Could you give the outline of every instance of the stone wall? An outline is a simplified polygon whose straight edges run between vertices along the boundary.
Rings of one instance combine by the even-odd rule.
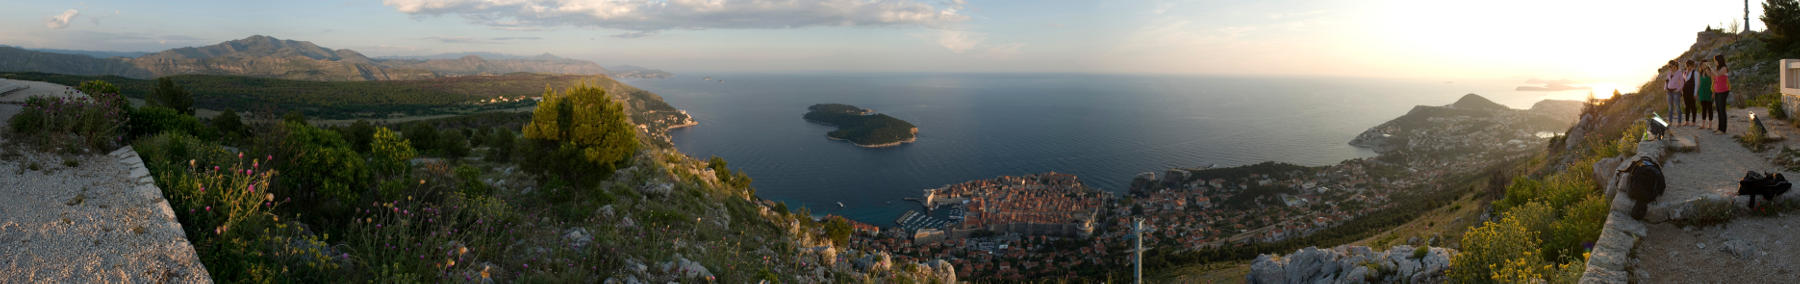
[[[1251,270],[1245,279],[1249,283],[1440,283],[1447,282],[1446,272],[1450,265],[1451,256],[1455,254],[1456,250],[1438,247],[1423,247],[1428,251],[1419,257],[1415,257],[1418,248],[1406,245],[1397,245],[1384,252],[1377,252],[1366,246],[1340,246],[1329,249],[1310,247],[1298,250],[1284,257],[1270,254],[1260,255],[1251,265]]]

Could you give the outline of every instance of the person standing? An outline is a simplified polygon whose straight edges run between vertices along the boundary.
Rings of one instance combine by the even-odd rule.
[[[1722,55],[1714,55],[1713,60],[1716,67],[1711,71],[1711,90],[1713,93],[1714,104],[1717,108],[1716,113],[1718,119],[1717,130],[1722,133],[1727,130],[1727,123],[1726,119],[1730,117],[1726,113],[1726,104],[1728,100],[1730,89],[1728,74],[1729,70]]]
[[[1697,83],[1697,98],[1699,102],[1700,121],[1700,128],[1705,129],[1713,128],[1710,125],[1712,120],[1716,119],[1714,112],[1715,108],[1713,102],[1712,80],[1710,76],[1712,68],[1706,67],[1710,65],[1703,59],[1700,68],[1696,70]]]
[[[1695,62],[1690,59],[1685,62],[1682,73],[1684,78],[1682,86],[1683,106],[1682,119],[1684,125],[1694,125],[1697,108],[1697,104],[1695,96],[1696,83],[1695,76]]]
[[[1665,89],[1669,107],[1667,113],[1670,120],[1666,122],[1672,124],[1679,122],[1679,113],[1681,105],[1681,85],[1684,79],[1683,75],[1685,71],[1676,60],[1670,60],[1665,67],[1666,76],[1665,81]]]

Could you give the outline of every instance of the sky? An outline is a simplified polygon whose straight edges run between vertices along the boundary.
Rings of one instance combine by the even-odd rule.
[[[548,53],[610,65],[633,64],[677,72],[1038,72],[1407,78],[1454,80],[1553,80],[1631,88],[1652,77],[1661,63],[1687,49],[1700,29],[1742,22],[1745,6],[1741,1],[1589,1],[1555,0],[1481,1],[1400,0],[1320,1],[1058,1],[870,0],[503,0],[232,1],[137,0],[9,1],[0,14],[0,44],[37,48],[119,51],[151,51],[212,44],[257,34],[312,42],[328,48],[355,50],[371,56],[420,55],[475,51],[531,55]],[[1759,1],[1752,1],[1750,29],[1761,30]]]

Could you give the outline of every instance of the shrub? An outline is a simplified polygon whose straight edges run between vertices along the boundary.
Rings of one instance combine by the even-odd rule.
[[[125,97],[121,95],[120,88],[117,86],[107,82],[99,80],[83,81],[78,85],[77,89],[91,97],[97,100],[109,100],[105,103],[118,107],[120,111],[127,112],[131,109],[131,104]]]
[[[439,133],[436,129],[429,125],[424,123],[411,123],[404,130],[405,137],[413,146],[418,151],[426,153],[435,153],[440,145],[437,140]]]
[[[1584,253],[1588,251],[1588,247],[1598,239],[1606,220],[1610,204],[1601,195],[1590,195],[1585,199],[1566,209],[1561,218],[1551,224],[1549,230],[1549,236],[1545,238],[1544,251],[1547,260],[1560,263],[1576,260]]]
[[[581,159],[567,162],[573,166],[596,170],[580,172],[584,180],[593,180],[585,177],[597,172],[609,174],[623,164],[628,163],[639,147],[635,128],[626,116],[623,105],[607,96],[604,89],[579,84],[565,91],[561,96],[547,89],[543,100],[533,112],[532,119],[522,130],[525,138],[540,141],[547,146],[536,148],[541,151],[552,151],[559,155],[573,155]],[[565,178],[579,177],[564,171]]]
[[[513,132],[505,130],[497,130],[490,134],[489,141],[485,143],[488,147],[488,151],[484,156],[485,160],[493,162],[508,162],[512,160],[516,139]]]
[[[211,119],[211,126],[221,134],[226,137],[239,137],[243,135],[245,130],[244,125],[239,115],[233,110],[227,109]]]
[[[126,116],[114,103],[118,94],[98,94],[91,98],[33,97],[26,99],[24,106],[9,122],[12,131],[20,137],[31,137],[45,146],[60,148],[104,150],[109,149],[122,142],[122,137]]]
[[[164,77],[157,79],[156,85],[153,89],[151,95],[145,99],[149,105],[165,107],[175,110],[181,114],[194,115],[193,99],[192,95],[182,88],[178,86],[169,78]]]
[[[371,181],[369,169],[365,160],[350,148],[338,133],[298,123],[283,123],[257,139],[257,151],[273,158],[273,168],[282,172],[284,177],[278,180],[278,194],[292,197],[303,206],[333,205],[316,211],[336,212],[337,207],[359,204],[362,195]]]
[[[468,155],[470,150],[468,144],[468,139],[463,135],[461,131],[454,129],[447,129],[438,136],[439,140],[439,144],[437,148],[442,156],[449,159],[459,159]]]
[[[281,222],[271,210],[285,201],[269,191],[274,172],[268,171],[260,159],[233,158],[221,147],[182,133],[166,133],[137,141],[136,148],[153,174],[199,256],[213,278],[228,282],[263,282],[283,280],[318,281],[331,278],[340,265],[328,255],[329,247],[317,238],[305,235],[297,228]]]
[[[153,106],[133,109],[130,114],[130,137],[143,137],[168,132],[174,132],[191,135],[209,140],[217,137],[215,130],[211,129],[193,116],[181,114],[176,110],[164,107]]]
[[[847,219],[840,216],[832,216],[825,222],[825,230],[827,238],[833,242],[836,246],[843,247],[848,245],[850,236],[854,229]]]
[[[372,138],[377,128],[368,121],[359,119],[347,127],[340,130],[351,145],[353,149],[360,153],[367,153],[371,152]]]
[[[1533,267],[1537,267],[1542,258],[1538,256],[1540,240],[1517,218],[1508,215],[1499,222],[1487,222],[1466,232],[1462,241],[1462,251],[1452,257],[1450,275],[1455,282],[1470,283],[1492,283],[1503,278],[1532,278]]]
[[[418,155],[411,146],[409,141],[401,138],[392,130],[382,127],[374,130],[369,142],[369,164],[372,171],[379,178],[391,178],[404,176],[410,168],[409,161]]]
[[[454,174],[459,184],[460,191],[467,195],[474,196],[484,196],[490,193],[490,187],[480,179],[481,171],[471,166],[465,165],[461,165],[454,170]]]
[[[1420,246],[1415,248],[1412,254],[1411,258],[1416,259],[1421,259],[1428,255],[1430,251],[1430,246]]]

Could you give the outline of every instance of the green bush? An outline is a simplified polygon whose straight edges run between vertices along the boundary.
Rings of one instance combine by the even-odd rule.
[[[315,211],[335,212],[342,209],[331,209],[358,204],[372,182],[370,171],[365,160],[347,145],[338,133],[298,123],[285,123],[258,137],[257,146],[260,152],[273,159],[274,169],[281,171],[284,177],[278,180],[277,193],[294,198],[299,205],[310,207],[328,205]]]
[[[406,175],[410,168],[409,161],[418,155],[411,146],[409,141],[401,138],[393,131],[383,127],[374,130],[370,138],[369,147],[369,165],[374,175],[382,179],[401,177]]]
[[[1566,208],[1561,218],[1550,225],[1549,237],[1545,238],[1544,250],[1547,260],[1559,263],[1581,260],[1581,255],[1588,250],[1587,245],[1596,241],[1601,233],[1609,211],[1609,204],[1601,195],[1590,195],[1585,199]]]
[[[143,137],[168,132],[174,132],[191,135],[209,140],[217,137],[217,132],[190,115],[181,114],[176,110],[164,107],[151,106],[133,109],[130,114],[130,137]]]
[[[854,229],[846,218],[839,216],[832,216],[825,222],[825,230],[827,238],[833,242],[836,246],[843,247],[847,246],[849,241],[850,236]]]
[[[1523,222],[1514,216],[1508,216],[1499,222],[1487,222],[1466,232],[1462,241],[1462,250],[1451,259],[1452,267],[1449,274],[1455,282],[1466,283],[1494,283],[1501,278],[1531,278],[1531,268],[1537,267],[1542,260],[1539,251],[1540,240]]]
[[[233,110],[227,109],[211,119],[211,126],[224,137],[237,138],[243,136],[246,130],[240,116]]]
[[[582,85],[578,85],[567,90],[560,96],[547,89],[543,100],[533,112],[532,119],[523,129],[524,137],[539,142],[540,147],[535,147],[536,154],[553,153],[552,158],[574,157],[578,160],[558,162],[573,168],[588,169],[578,172],[561,171],[561,175],[572,180],[583,181],[595,181],[594,173],[601,173],[606,176],[630,160],[640,146],[636,137],[636,130],[627,117],[623,105],[607,96],[604,89]],[[538,172],[550,172],[539,166]]]
[[[146,97],[146,100],[149,105],[169,108],[175,110],[179,113],[192,116],[194,113],[194,101],[193,96],[184,89],[174,84],[174,82],[167,77],[157,79],[156,86],[154,87],[150,96]]]
[[[126,118],[120,107],[113,105],[118,94],[97,94],[91,98],[35,97],[27,98],[22,109],[8,123],[16,137],[27,137],[31,141],[47,147],[58,148],[105,150],[110,149],[122,142]]]
[[[224,282],[317,281],[335,279],[341,263],[329,256],[329,247],[318,238],[307,235],[297,227],[281,222],[272,210],[285,202],[285,197],[269,192],[275,172],[269,171],[258,159],[235,158],[219,146],[182,133],[165,133],[139,140],[134,147],[141,155],[183,226],[184,232],[214,279]]]

